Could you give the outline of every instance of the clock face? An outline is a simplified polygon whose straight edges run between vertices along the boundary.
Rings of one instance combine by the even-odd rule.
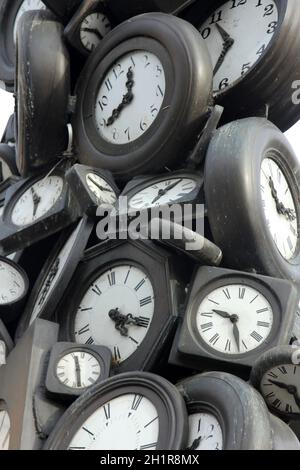
[[[46,7],[41,0],[24,0],[21,5],[18,11],[15,19],[13,35],[14,39],[14,43],[16,43],[18,25],[21,17],[25,11],[46,9]]]
[[[197,318],[196,316],[197,329],[203,341],[212,348],[224,354],[243,354],[253,350],[262,345],[270,334],[273,323],[273,311],[269,302],[260,292],[249,286],[236,284],[230,284],[218,288],[206,295],[197,309]]]
[[[75,317],[74,326],[74,334],[76,342],[83,344],[95,344],[109,347],[112,351],[114,364],[119,364],[135,352],[146,336],[154,314],[154,293],[151,281],[144,271],[140,268],[124,264],[111,268],[99,276],[90,286],[83,297]]]
[[[277,366],[268,371],[262,378],[260,386],[261,391],[268,405],[273,408],[284,413],[291,413],[300,414],[300,367],[292,364],[286,364]]]
[[[109,401],[104,405],[99,407],[82,425],[72,439],[68,447],[69,450],[155,450],[157,446],[159,431],[159,419],[157,410],[151,401],[144,396],[131,393],[122,395]]]
[[[223,450],[223,437],[222,430],[220,424],[214,415],[210,413],[206,412],[200,412],[189,415],[189,437],[188,446],[190,450]]]
[[[113,205],[116,202],[117,198],[116,194],[112,187],[100,176],[94,173],[88,173],[86,176],[86,182],[89,189],[100,203],[109,204]]]
[[[129,201],[129,207],[133,209],[139,209],[147,207],[153,207],[171,203],[175,203],[195,190],[197,183],[193,180],[189,178],[170,178],[151,185],[136,193]]]
[[[10,435],[10,420],[8,412],[4,410],[0,410],[0,450],[7,450],[9,449]]]
[[[100,87],[95,105],[95,116],[97,129],[103,139],[112,144],[118,145],[127,144],[134,141],[143,135],[151,126],[155,120],[162,106],[165,94],[166,83],[165,74],[162,63],[154,54],[147,51],[138,50],[127,54],[120,58],[118,62],[113,65],[105,77]]]
[[[62,193],[64,185],[63,179],[58,176],[46,176],[46,177],[38,181],[23,193],[14,206],[12,211],[11,218],[13,224],[17,226],[24,226],[29,225],[34,222],[45,216],[58,200]]]
[[[5,180],[11,176],[12,174],[9,167],[5,161],[0,158],[0,182]]]
[[[8,304],[16,301],[21,298],[24,294],[26,288],[24,279],[20,272],[12,265],[1,260],[0,261],[0,306]]]
[[[38,317],[42,309],[60,278],[60,276],[67,262],[82,225],[83,221],[80,221],[78,225],[74,230],[57,256],[53,262],[49,270],[48,274],[43,283],[41,287],[33,308],[29,324],[31,325],[34,320]]]
[[[1,366],[6,364],[6,346],[4,342],[5,341],[0,340],[0,368]]]
[[[80,28],[80,39],[82,44],[86,50],[90,52],[94,50],[100,43],[103,38],[112,28],[109,20],[104,14],[99,12],[95,12],[87,16],[83,21]]]
[[[267,48],[273,37],[278,25],[279,16],[277,6],[274,0],[229,0],[215,10],[210,16],[205,23],[200,26],[199,30],[207,45],[211,56],[214,69],[214,90],[216,93],[225,90],[229,86],[233,85],[242,77],[253,68]],[[252,33],[247,35],[247,31]]]
[[[281,254],[287,261],[292,259],[296,255],[298,246],[298,220],[296,208],[291,189],[287,180],[278,164],[272,158],[265,158],[262,163],[261,170],[260,180],[261,196],[267,225],[276,246]]]
[[[97,359],[91,354],[85,351],[74,351],[67,354],[60,359],[56,367],[56,374],[60,382],[69,387],[75,389],[81,389],[89,387],[95,383],[99,379],[101,372],[101,368]]]

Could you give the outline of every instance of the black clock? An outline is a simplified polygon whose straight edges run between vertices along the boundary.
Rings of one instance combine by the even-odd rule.
[[[37,10],[46,8],[44,3],[40,0],[4,0],[1,2],[0,13],[0,79],[5,83],[8,90],[13,92],[15,73],[15,49],[18,25],[23,13],[29,10]]]
[[[96,384],[102,382],[109,377],[111,361],[111,353],[109,349],[102,346],[84,345],[80,345],[73,343],[58,343],[51,349],[45,385],[48,392],[61,398],[74,398],[83,394],[87,389]]]
[[[7,258],[0,257],[0,318],[6,323],[10,323],[15,320],[24,305],[29,287],[29,283],[27,275],[21,267]]]
[[[291,282],[278,279],[219,268],[209,267],[200,267],[196,272],[188,295],[183,324],[180,333],[175,341],[174,346],[177,350],[178,363],[203,371],[208,366],[218,367],[224,370],[233,369],[238,373],[246,373],[260,355],[271,347],[282,344],[289,344],[298,297],[297,290]],[[176,359],[171,358],[171,362],[177,363]]]
[[[57,321],[60,325],[60,340],[106,346],[110,348],[113,358],[113,373],[135,370],[150,370],[162,357],[162,352],[169,342],[178,314],[178,304],[183,294],[183,287],[170,254],[161,248],[146,242],[120,241],[106,241],[88,250],[74,275],[58,311]]]
[[[288,420],[300,419],[300,350],[299,346],[278,346],[267,351],[256,361],[253,367],[250,378],[251,383],[260,391],[272,413]]]
[[[110,170],[119,179],[127,179],[143,173],[156,173],[166,167],[173,168],[182,163],[193,146],[206,121],[211,101],[212,70],[209,55],[200,34],[189,24],[171,15],[153,13],[136,17],[115,28],[102,42],[102,46],[91,55],[80,77],[76,91],[77,101],[76,112],[73,120],[75,145],[81,163]]]
[[[273,443],[269,413],[261,396],[248,384],[239,378],[227,373],[217,372],[207,372],[184,380],[176,386],[184,398],[187,407],[189,418],[188,449],[192,451],[211,450],[271,450]]]
[[[50,436],[44,448],[48,450],[114,450],[179,450],[185,447],[187,436],[187,414],[184,402],[176,387],[161,377],[152,374],[140,372],[132,372],[108,379],[103,383],[93,387],[74,402],[59,421]]]
[[[293,125],[299,118],[300,113],[299,107],[292,103],[293,83],[300,79],[300,60],[298,52],[300,43],[300,12],[297,0],[208,0],[195,2],[183,12],[183,17],[192,23],[200,32],[208,47],[212,59],[214,70],[214,95],[217,102],[225,108],[224,117],[227,122],[238,118],[259,115],[266,112],[271,121],[284,131]]]
[[[49,11],[34,11],[25,13],[22,17],[19,27],[17,41],[16,90],[16,128],[17,150],[17,163],[21,176],[27,176],[42,171],[50,165],[55,163],[68,146],[68,132],[67,128],[68,116],[68,107],[70,91],[70,70],[69,55],[62,38],[63,27],[53,16]]]
[[[16,153],[14,147],[11,146],[7,144],[0,144],[0,181],[1,183],[9,178],[14,175],[16,176],[18,175],[18,171],[16,165]]]
[[[206,158],[205,181],[205,192],[209,221],[214,242],[222,249],[224,257],[224,265],[231,268],[254,271],[274,277],[290,279],[296,283],[300,283],[300,211],[299,207],[300,193],[300,161],[285,136],[270,122],[261,118],[249,118],[225,125],[216,132],[209,146]]]
[[[76,268],[82,257],[94,224],[87,218],[85,217],[70,228],[64,231],[55,245],[32,290],[23,314],[19,322],[15,337],[19,339],[36,318],[42,318],[51,319],[59,303],[62,298]]]
[[[43,239],[76,221],[80,215],[80,211],[77,203],[74,199],[67,184],[64,179],[65,169],[65,165],[61,165],[56,167],[53,171],[45,175],[32,177],[24,179],[9,188],[6,194],[6,202],[4,211],[2,217],[4,223],[0,228],[0,245],[2,253],[9,254]]]

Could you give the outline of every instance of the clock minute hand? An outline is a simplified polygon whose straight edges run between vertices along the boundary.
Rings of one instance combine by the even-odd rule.
[[[134,98],[134,95],[132,91],[135,83],[133,79],[134,78],[134,74],[131,66],[130,66],[127,73],[127,80],[126,84],[127,92],[123,97],[122,101],[117,108],[116,108],[112,111],[112,115],[107,119],[106,126],[110,126],[117,120],[121,113],[123,109],[131,103]]]
[[[77,386],[80,387],[81,387],[81,377],[79,361],[78,357],[74,356],[75,365],[75,369],[77,381]]]
[[[292,221],[296,219],[296,215],[294,210],[292,209],[287,209],[282,202],[279,201],[277,190],[276,190],[274,182],[271,176],[269,178],[269,184],[271,191],[272,196],[276,204],[276,207],[278,214],[286,216],[288,220]]]
[[[96,187],[102,191],[110,192],[111,194],[112,190],[110,188],[106,188],[100,185],[100,184],[90,177],[89,176],[89,180],[94,184],[95,184]]]
[[[189,447],[185,450],[197,450],[198,447],[202,439],[202,436],[200,436],[194,440],[190,447]]]
[[[35,216],[37,211],[38,205],[39,205],[41,201],[41,197],[37,194],[33,187],[31,187],[31,191],[33,199],[34,208],[33,212],[33,216]]]
[[[103,39],[103,37],[99,30],[98,30],[95,28],[82,28],[83,33],[84,32],[88,32],[91,33],[95,35],[101,40]]]
[[[183,179],[181,179],[177,181],[168,186],[168,187],[164,189],[160,189],[157,196],[156,196],[152,202],[152,204],[153,204],[159,200],[159,199],[165,195],[171,190],[179,184],[182,180]]]
[[[229,314],[229,313],[219,310],[212,310],[213,312],[222,317],[225,318],[231,319],[232,315]]]

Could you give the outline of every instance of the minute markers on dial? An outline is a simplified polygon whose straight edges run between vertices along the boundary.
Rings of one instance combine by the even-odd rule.
[[[277,366],[266,372],[262,378],[260,387],[261,391],[269,406],[276,407],[280,412],[296,413],[300,414],[300,388],[299,384],[300,372],[300,367],[293,364],[285,364]]]

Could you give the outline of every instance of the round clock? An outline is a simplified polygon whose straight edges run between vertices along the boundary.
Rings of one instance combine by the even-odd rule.
[[[176,386],[182,395],[186,403],[189,417],[188,450],[196,451],[207,450],[271,450],[273,442],[269,414],[263,400],[250,385],[233,375],[221,372],[207,372],[184,380]]]
[[[0,401],[0,450],[5,451],[5,450],[9,450],[10,436],[10,426],[11,428],[10,418],[8,412],[4,403]]]
[[[244,1],[220,0],[196,2],[182,14],[185,18],[193,23],[199,30],[208,47],[214,68],[214,94],[217,102],[225,108],[225,119],[229,121],[235,119],[252,115],[260,115],[267,108],[269,119],[283,130],[287,129],[299,119],[299,108],[291,103],[292,88],[293,82],[300,79],[298,51],[300,42],[300,14],[297,0],[250,0]]]
[[[47,8],[41,0],[4,0],[1,5],[0,18],[0,80],[3,80],[9,89],[13,89],[14,79],[15,73],[14,69],[15,65],[15,47],[17,31],[20,20],[24,12],[31,10],[38,10]]]
[[[127,179],[143,172],[157,172],[166,166],[173,167],[186,157],[188,149],[192,149],[198,135],[201,131],[206,119],[211,96],[212,72],[210,60],[199,33],[190,25],[182,20],[168,15],[156,13],[136,17],[118,27],[102,41],[102,46],[89,58],[80,78],[76,92],[78,99],[76,113],[73,121],[76,147],[79,159],[83,163],[110,170],[118,179]]]
[[[124,374],[107,380],[103,384],[93,387],[88,394],[82,395],[65,413],[50,436],[46,444],[45,449],[92,450],[168,450],[178,450],[183,448],[185,444],[187,425],[187,418],[186,409],[182,398],[174,386],[164,379],[153,374],[138,372]]]
[[[89,52],[93,51],[101,42],[103,38],[107,33],[111,31],[111,25],[109,20],[105,14],[99,12],[95,12],[88,15],[83,21],[80,28],[80,39],[82,44],[85,49]]]
[[[29,288],[29,282],[26,273],[22,268],[12,261],[4,257],[0,257],[0,316],[5,322],[9,322],[13,321],[23,305]]]
[[[74,351],[67,354],[60,359],[56,366],[56,374],[59,381],[65,385],[75,388],[81,389],[94,384],[99,378],[101,374],[101,367],[95,356],[84,351]]]
[[[258,272],[271,276],[290,279],[296,283],[300,283],[300,242],[299,238],[300,218],[299,202],[300,194],[300,168],[299,161],[286,138],[271,122],[260,118],[250,118],[228,124],[217,131],[210,144],[206,159],[205,190],[210,226],[215,243],[223,250],[225,266]]]
[[[6,144],[0,144],[0,182],[2,182],[6,180],[13,175],[18,175],[18,171],[16,165],[16,156],[15,149],[12,147]]]
[[[252,384],[260,391],[272,413],[288,419],[300,419],[300,370],[299,353],[296,346],[278,346],[264,353],[256,362],[252,370],[250,379]]]

